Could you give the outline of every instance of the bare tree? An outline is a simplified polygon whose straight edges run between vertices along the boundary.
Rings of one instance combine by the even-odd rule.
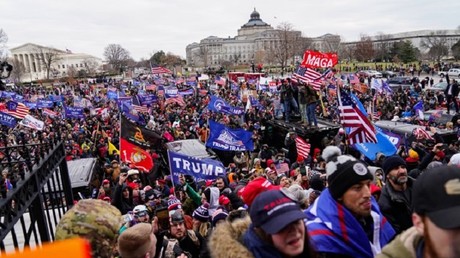
[[[5,33],[3,29],[0,29],[0,60],[6,57],[6,53],[5,55],[6,49],[6,42],[8,41],[8,37],[6,33]]]
[[[355,58],[359,61],[367,61],[373,59],[375,51],[374,52],[373,44],[369,36],[362,36],[360,41],[356,44],[355,54]]]
[[[448,55],[449,50],[447,42],[446,31],[438,31],[434,32],[431,32],[430,35],[422,39],[421,38],[420,46],[426,50],[428,50],[428,53],[431,58],[438,62],[440,62],[441,58],[444,56]]]
[[[342,41],[340,36],[338,35],[326,34],[325,36],[324,34],[323,49],[324,47],[323,51],[328,52],[332,52],[336,53],[339,51],[341,44]]]
[[[339,48],[338,55],[341,61],[342,60],[346,60],[350,61],[354,58],[356,50],[356,49],[354,46],[350,45],[343,45]]]
[[[64,52],[53,48],[45,47],[36,47],[36,51],[38,54],[37,60],[42,64],[46,71],[46,79],[49,79],[51,70],[52,70],[53,64],[62,59],[61,54],[65,53]],[[33,71],[28,71],[31,72]]]
[[[94,76],[96,74],[99,67],[99,63],[97,62],[95,58],[88,58],[83,61],[83,62],[85,65],[86,70],[88,75],[90,76]]]
[[[198,51],[194,53],[195,57],[194,59],[198,59],[199,63],[200,63],[205,67],[209,66],[208,65],[209,59],[209,52],[210,52],[207,45],[200,45],[199,49]]]
[[[389,60],[391,59],[390,52],[391,44],[389,40],[391,37],[390,35],[379,32],[376,38],[375,58],[379,61]]]
[[[13,58],[11,58],[9,62],[13,67],[13,69],[10,75],[11,78],[15,81],[20,82],[22,77],[26,71],[24,64],[17,59]]]
[[[301,33],[298,31],[294,31],[291,23],[284,22],[277,26],[276,33],[276,41],[274,45],[270,47],[270,51],[273,56],[280,66],[281,64],[281,69],[284,70],[284,68],[288,66],[288,60],[292,58],[293,59],[295,55],[299,53],[299,45],[302,41]]]
[[[116,72],[121,72],[122,68],[126,65],[129,59],[131,59],[129,51],[128,51],[118,44],[108,44],[104,50],[104,54],[103,54],[109,64],[112,66],[113,70],[118,71]]]
[[[67,77],[72,78],[72,79],[76,77],[78,73],[77,69],[74,67],[72,66],[68,68],[67,71]]]

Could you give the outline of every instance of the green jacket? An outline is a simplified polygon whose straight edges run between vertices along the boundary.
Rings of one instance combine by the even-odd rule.
[[[381,253],[376,256],[376,258],[416,258],[416,249],[423,237],[417,231],[414,226],[398,235],[396,238],[383,248]]]

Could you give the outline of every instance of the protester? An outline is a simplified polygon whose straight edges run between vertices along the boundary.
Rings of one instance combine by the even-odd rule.
[[[406,166],[406,162],[399,155],[395,155],[386,158],[383,163],[383,167],[386,183],[382,190],[379,201],[379,205],[382,212],[386,218],[398,234],[412,226],[412,220],[411,218],[412,210],[411,206],[413,197],[412,188],[414,181],[412,178],[408,177]]]
[[[56,240],[63,240],[78,237],[82,237],[90,241],[92,257],[112,258],[115,253],[114,252],[118,237],[118,233],[123,221],[119,210],[113,206],[101,200],[90,199],[86,199],[80,201],[63,216],[56,227],[55,236]]]
[[[148,223],[139,223],[128,229],[123,232],[120,236],[118,240],[118,251],[121,257],[122,258],[154,258],[156,253],[156,244],[157,240],[153,232],[152,225]]]
[[[323,153],[323,157],[327,162],[326,168],[328,187],[309,208],[306,212],[308,220],[307,228],[313,244],[322,257],[373,257],[381,252],[381,248],[387,244],[395,235],[395,231],[380,212],[377,202],[371,196],[370,185],[373,177],[365,165],[351,156],[341,154],[340,150],[335,146],[328,146]]]
[[[414,226],[397,236],[393,241],[383,248],[382,253],[376,257],[383,258],[397,258],[401,257],[408,258],[424,257],[428,258],[437,257],[449,258],[460,257],[460,222],[458,214],[460,210],[460,195],[458,190],[460,189],[460,168],[452,166],[440,166],[424,172],[414,183],[413,196],[413,212],[412,219]]]

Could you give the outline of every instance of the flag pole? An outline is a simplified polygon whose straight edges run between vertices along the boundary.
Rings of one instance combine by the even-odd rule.
[[[171,164],[169,164],[169,171],[170,173],[172,186],[174,190],[173,195],[177,198],[175,185],[174,182],[174,175],[173,173]],[[168,163],[170,163],[170,150],[167,150],[168,159]]]

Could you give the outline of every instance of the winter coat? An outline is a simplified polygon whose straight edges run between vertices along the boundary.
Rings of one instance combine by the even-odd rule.
[[[251,252],[243,245],[242,241],[244,234],[247,230],[251,222],[249,216],[248,216],[243,219],[238,219],[232,222],[225,221],[218,225],[211,234],[208,240],[208,247],[212,258],[254,258]]]
[[[401,197],[401,195],[395,191],[391,185],[391,183],[388,183],[383,187],[381,195],[378,202],[382,213],[390,223],[398,234],[405,230],[409,228],[413,225],[412,220],[412,211],[411,207],[412,197],[408,201]],[[412,186],[415,180],[409,177],[407,184],[410,192],[412,190]]]
[[[382,249],[382,253],[381,253],[375,257],[379,258],[416,258],[416,252],[417,248],[423,239],[421,235],[416,231],[415,227],[411,227],[411,228],[405,231],[399,235],[391,242]]]

